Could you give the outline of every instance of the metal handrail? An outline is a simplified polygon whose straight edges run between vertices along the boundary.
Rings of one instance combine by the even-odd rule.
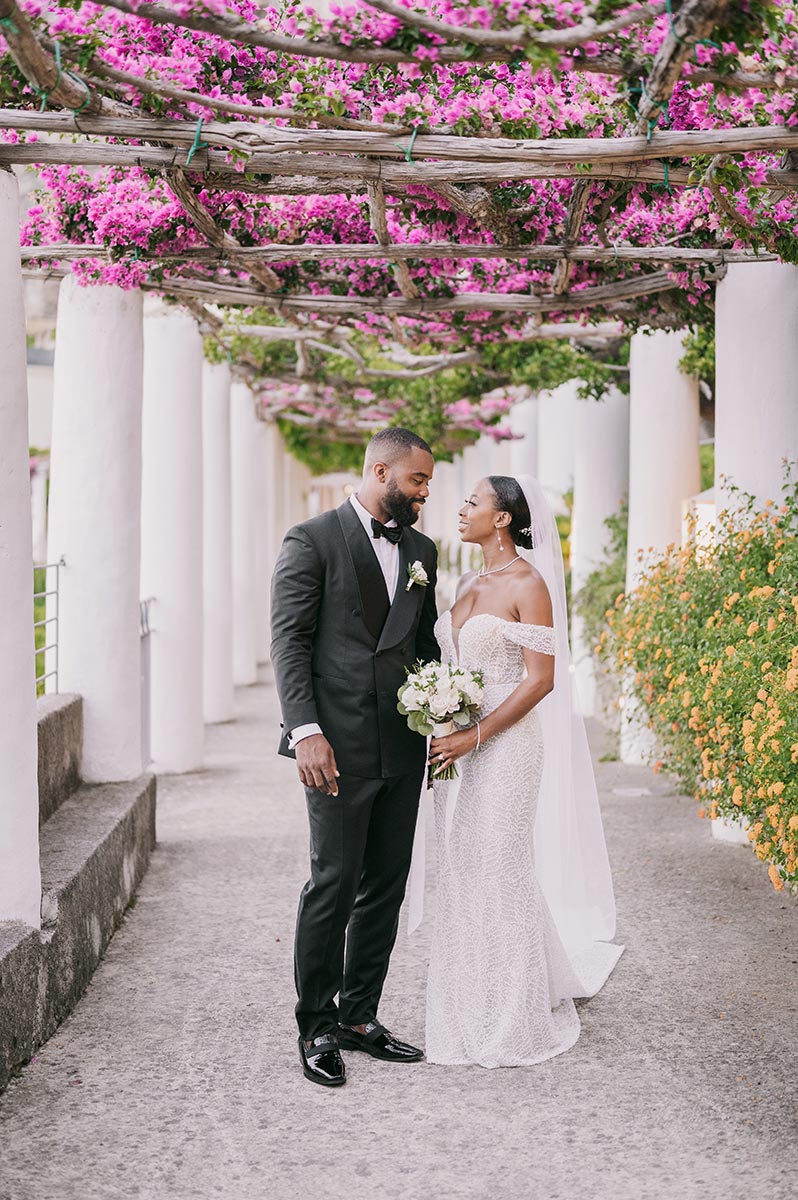
[[[140,621],[140,637],[147,637],[152,631],[150,624],[150,606],[155,602],[155,597],[149,597],[141,600],[139,605]]]
[[[151,596],[140,601],[139,610],[139,618],[141,645],[140,675],[141,685],[141,754],[143,767],[147,769],[151,763],[151,727],[150,684],[150,636],[153,631],[150,622],[150,610],[156,598]]]
[[[47,679],[54,679],[52,691],[58,694],[59,654],[60,580],[60,569],[66,565],[63,555],[57,562],[34,564],[34,571],[42,570],[46,571],[44,589],[33,593],[34,605],[37,599],[44,599],[46,604],[49,597],[54,597],[54,614],[34,622],[34,629],[51,625],[55,625],[54,640],[35,650],[35,662],[40,654],[44,655],[44,673],[34,676],[38,694],[40,684],[45,685]],[[46,654],[52,651],[54,655],[54,665],[51,670],[47,670]],[[55,587],[49,587],[49,571],[55,571]],[[45,642],[49,635],[48,631],[45,635]]]

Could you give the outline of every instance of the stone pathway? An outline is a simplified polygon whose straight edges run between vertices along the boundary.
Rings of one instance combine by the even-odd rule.
[[[203,1200],[224,1196],[240,1200],[461,1200],[676,1200],[779,1200],[795,1194],[798,912],[792,899],[774,892],[749,850],[716,842],[690,802],[648,771],[605,762],[598,767],[619,909],[618,938],[628,949],[603,992],[580,1007],[583,1034],[573,1050],[536,1068],[496,1070],[392,1066],[349,1054],[349,1085],[333,1093],[306,1083],[298,1066],[293,1022],[292,933],[297,896],[306,874],[306,818],[292,763],[276,758],[275,692],[265,683],[239,692],[237,723],[209,728],[207,771],[159,781],[157,850],[136,901],[79,1007],[0,1099],[0,1200]],[[423,990],[429,930],[427,924],[410,940],[401,932],[380,1014],[409,1040],[423,1040]]]

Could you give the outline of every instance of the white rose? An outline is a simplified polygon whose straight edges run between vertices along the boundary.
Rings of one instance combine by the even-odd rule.
[[[453,710],[450,698],[447,693],[436,692],[429,698],[429,709],[433,716],[438,716],[443,717]]]
[[[417,711],[423,706],[425,697],[423,692],[414,686],[407,686],[402,693],[402,703],[408,711]]]
[[[408,566],[408,583],[406,584],[408,592],[414,584],[424,587],[428,584],[428,577],[421,561],[417,560]]]

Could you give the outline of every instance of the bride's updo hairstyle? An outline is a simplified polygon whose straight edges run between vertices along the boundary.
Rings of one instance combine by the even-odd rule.
[[[530,551],[533,547],[533,533],[529,508],[522,488],[515,478],[506,476],[488,476],[488,481],[496,498],[496,510],[510,514],[511,519],[508,531],[514,544]]]

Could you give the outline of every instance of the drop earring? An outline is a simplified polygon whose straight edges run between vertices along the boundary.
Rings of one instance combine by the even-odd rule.
[[[501,535],[501,531],[500,527],[495,527],[497,528],[498,548],[501,553],[503,546]]]

